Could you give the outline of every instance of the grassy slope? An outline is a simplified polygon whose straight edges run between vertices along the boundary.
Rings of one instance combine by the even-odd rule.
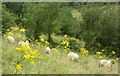
[[[28,74],[34,73],[35,75],[35,73],[42,74],[117,74],[118,72],[118,63],[116,62],[113,66],[112,68],[107,68],[103,67],[99,68],[98,65],[99,60],[95,59],[96,56],[89,55],[89,56],[85,58],[87,59],[83,59],[81,56],[81,54],[79,54],[80,57],[79,62],[70,61],[68,57],[67,58],[67,53],[62,53],[58,54],[53,52],[49,55],[51,55],[51,57],[46,57],[46,55],[44,51],[45,51],[43,47],[37,46],[35,46],[31,48],[37,48],[39,51],[41,56],[44,57],[45,57],[45,59],[40,61],[35,61],[35,64],[33,65],[29,64],[29,62],[25,60],[21,63],[24,67],[23,66],[22,70],[18,71],[17,73]],[[2,71],[3,69],[3,74],[5,74],[16,73],[14,61],[18,59],[20,59],[15,55],[19,55],[15,49],[16,48],[18,43],[17,42],[13,44],[9,43],[6,42],[4,37],[2,40],[2,55],[3,63],[2,67],[3,65]],[[58,48],[59,51],[63,49]]]

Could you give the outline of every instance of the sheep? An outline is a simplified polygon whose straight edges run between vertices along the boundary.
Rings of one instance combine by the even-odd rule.
[[[77,63],[79,58],[79,57],[77,53],[71,52],[68,54],[68,58],[69,56],[71,61],[71,59],[76,61]]]
[[[112,67],[112,64],[114,64],[114,61],[112,60],[100,60],[99,65],[99,67],[103,66],[111,68],[109,67]]]
[[[17,44],[22,45],[20,44],[25,44],[29,46],[29,41],[27,39],[24,43],[24,41],[21,41]]]
[[[46,47],[45,50],[46,48],[46,53],[50,53],[51,51],[50,47]]]
[[[15,39],[11,36],[7,36],[6,41],[11,42],[9,43],[14,43],[15,41]]]

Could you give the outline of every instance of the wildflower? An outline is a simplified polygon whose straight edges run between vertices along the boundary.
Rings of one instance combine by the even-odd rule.
[[[33,59],[36,57],[32,55],[32,56],[29,57]]]
[[[16,68],[17,70],[21,70],[22,69],[21,64],[16,64]]]
[[[42,38],[39,40],[44,41],[44,39]]]
[[[99,58],[103,58],[101,55]]]
[[[39,36],[39,38],[42,38],[42,36]]]
[[[64,37],[67,37],[67,35],[64,35]]]
[[[96,54],[98,54],[99,55],[103,53],[101,52],[96,52]]]
[[[103,52],[106,50],[101,50]]]
[[[15,35],[18,37],[20,37],[20,35],[18,34]]]
[[[112,50],[112,54],[115,54],[114,50],[113,52]]]
[[[72,40],[75,40],[75,38],[73,37],[69,38]]]
[[[39,42],[35,42],[39,45],[41,44]]]
[[[25,31],[25,29],[20,29],[20,32],[24,33]]]
[[[12,28],[17,31],[18,30],[17,26],[16,28]]]
[[[7,29],[7,31],[10,31],[10,29]]]
[[[17,48],[15,49],[21,51],[21,48]]]
[[[30,54],[28,54],[23,56],[27,59],[29,59],[31,57]]]
[[[118,60],[118,58],[115,59]]]
[[[47,41],[44,42],[47,44],[49,44],[49,42]]]
[[[10,32],[8,32],[7,35],[12,36],[14,35]]]
[[[31,61],[30,64],[34,64],[34,61]]]

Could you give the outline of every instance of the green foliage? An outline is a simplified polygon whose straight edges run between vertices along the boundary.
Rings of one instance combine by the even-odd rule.
[[[7,10],[6,8],[3,4],[2,12],[2,16],[3,14],[2,19],[2,35],[3,35],[8,31],[6,30],[13,26],[15,26],[16,23],[15,22],[16,18],[14,14],[9,12],[8,8]]]

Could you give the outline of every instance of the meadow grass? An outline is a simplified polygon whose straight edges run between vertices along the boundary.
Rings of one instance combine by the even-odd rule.
[[[98,56],[94,55],[89,55],[84,58],[82,56],[79,52],[78,55],[79,53],[79,60],[78,62],[70,61],[70,60],[67,55],[68,53],[61,52],[59,53],[52,52],[48,55],[50,55],[50,57],[47,57],[47,54],[45,52],[45,48],[40,46],[34,45],[36,46],[30,48],[38,49],[41,57],[45,57],[44,58],[43,60],[35,60],[35,64],[30,64],[27,59],[21,62],[21,63],[23,67],[22,66],[22,70],[16,70],[15,67],[15,62],[20,59],[20,53],[14,49],[18,46],[18,42],[12,43],[14,44],[10,43],[9,43],[5,41],[5,38],[3,38],[2,41],[2,70],[3,74],[17,74],[15,73],[20,74],[118,74],[118,63],[116,60],[115,63],[111,68],[101,67],[98,66],[99,60],[99,59],[95,58]],[[64,49],[61,48],[57,48],[59,52],[60,51]]]

